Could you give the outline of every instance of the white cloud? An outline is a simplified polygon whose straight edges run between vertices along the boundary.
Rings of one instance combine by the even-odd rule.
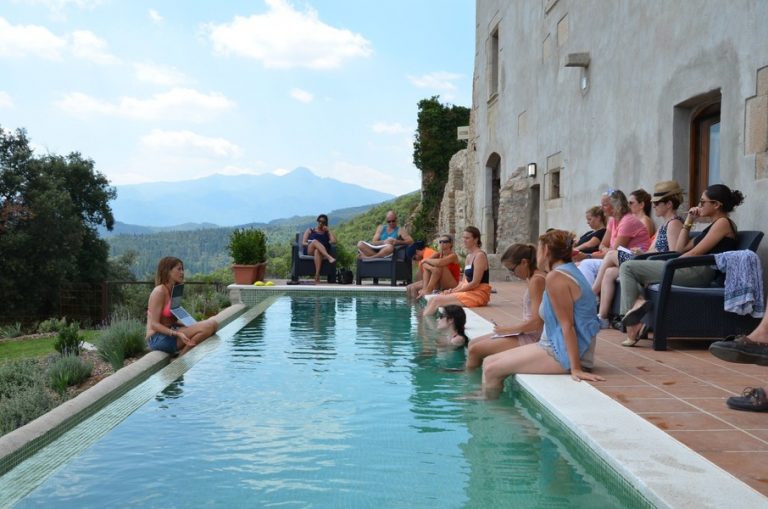
[[[55,12],[61,11],[71,6],[82,9],[93,8],[104,2],[101,0],[14,0],[18,3],[24,3],[32,5],[42,5]]]
[[[442,71],[438,71],[418,76],[408,76],[409,80],[415,87],[436,90],[444,93],[448,99],[452,99],[457,89],[454,82],[464,76],[460,74]]]
[[[140,81],[166,86],[171,86],[180,85],[188,81],[188,78],[180,71],[173,67],[166,67],[150,63],[134,63],[134,69],[136,78]]]
[[[285,168],[277,168],[270,173],[272,173],[277,176],[283,176],[291,172],[289,171],[292,171]]]
[[[148,11],[148,15],[150,19],[153,23],[158,25],[162,23],[165,19],[160,15],[158,11],[154,9],[149,9]]]
[[[89,96],[83,93],[75,92],[68,94],[55,104],[62,110],[72,114],[81,116],[95,114],[145,120],[157,120],[170,118],[201,122],[214,115],[233,108],[236,104],[220,93],[214,92],[207,94],[188,88],[175,88],[166,92],[155,94],[149,99],[140,99],[132,97],[121,97],[115,102],[111,102]]]
[[[11,108],[15,105],[11,97],[8,93],[1,91],[0,92],[0,108]]]
[[[288,69],[292,68],[331,69],[340,67],[346,60],[358,57],[368,57],[372,52],[370,42],[361,35],[347,30],[333,27],[322,22],[319,18],[317,11],[308,7],[304,12],[297,11],[287,0],[265,0],[269,8],[268,13],[246,17],[236,16],[229,24],[210,24],[204,27],[212,43],[215,52],[222,55],[232,55],[256,59],[268,68]]]
[[[107,45],[105,41],[89,31],[79,30],[81,31],[74,31],[71,35],[71,49],[73,56],[99,64],[112,64],[119,61],[117,58],[106,51]]]
[[[118,62],[118,59],[107,51],[107,44],[105,40],[86,30],[75,31],[68,35],[63,37],[55,35],[44,26],[36,25],[12,25],[0,16],[0,57],[20,58],[31,56],[53,60],[60,60],[67,52],[75,57],[101,64],[110,64]]]
[[[297,88],[295,88],[290,91],[290,96],[300,102],[307,103],[311,103],[314,99],[314,95],[307,91]]]
[[[398,134],[411,133],[413,132],[413,128],[397,123],[377,122],[370,127],[375,133],[384,134]]]
[[[48,59],[60,59],[67,45],[66,40],[55,35],[46,28],[38,25],[12,25],[0,16],[0,57],[18,57],[35,56]]]
[[[168,131],[155,129],[141,138],[141,143],[146,147],[157,150],[171,150],[185,153],[194,152],[201,152],[222,157],[238,157],[242,152],[239,146],[223,138],[206,137],[189,131]]]

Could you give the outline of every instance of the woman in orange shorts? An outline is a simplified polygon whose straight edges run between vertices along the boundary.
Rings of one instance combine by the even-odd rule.
[[[487,255],[481,248],[481,233],[475,226],[468,226],[464,231],[462,237],[465,248],[468,253],[466,260],[463,279],[457,286],[442,293],[430,299],[424,311],[424,316],[429,316],[435,313],[439,307],[450,305],[459,305],[465,307],[479,307],[487,305],[490,299],[491,289],[489,282],[489,269]]]

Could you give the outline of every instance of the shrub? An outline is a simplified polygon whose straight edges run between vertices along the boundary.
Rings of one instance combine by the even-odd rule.
[[[93,369],[93,363],[85,360],[76,355],[70,353],[59,357],[53,360],[49,366],[48,371],[48,376],[49,382],[52,388],[60,393],[64,393],[69,386],[79,384],[89,377]]]
[[[145,327],[142,322],[134,318],[126,318],[113,315],[111,321],[111,325],[104,329],[99,336],[96,342],[97,349],[101,358],[110,363],[114,370],[118,370],[123,366],[123,362],[125,358],[133,356],[144,351],[146,347],[144,338],[145,336]]]
[[[233,259],[234,264],[252,265],[266,261],[266,236],[262,230],[250,228],[246,229],[234,229],[231,234],[228,249],[230,255]]]
[[[83,344],[83,340],[79,332],[80,330],[78,322],[73,322],[72,324],[62,327],[57,336],[54,347],[57,351],[63,355],[72,354],[79,355]]]
[[[36,360],[24,359],[0,364],[0,434],[5,434],[31,421],[55,407],[58,402],[49,392],[46,388],[44,371]]]
[[[45,333],[58,332],[67,325],[66,318],[56,319],[58,318],[49,318],[51,319],[45,320],[38,325],[37,330],[38,333]]]
[[[15,323],[0,327],[0,338],[13,338],[18,337],[22,335],[22,327],[21,323],[17,322]]]

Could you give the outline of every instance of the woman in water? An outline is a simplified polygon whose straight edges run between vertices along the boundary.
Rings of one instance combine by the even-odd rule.
[[[147,311],[146,336],[147,342],[151,350],[160,350],[172,355],[179,353],[184,353],[215,333],[218,325],[216,321],[212,319],[205,320],[189,326],[180,325],[170,310],[171,298],[173,287],[178,284],[182,284],[184,280],[184,268],[183,263],[180,259],[173,257],[164,257],[159,261],[155,278],[155,286],[149,297]]]
[[[454,305],[446,305],[443,309],[438,311],[437,320],[437,329],[445,333],[444,339],[438,339],[438,344],[451,346],[453,348],[463,348],[468,344],[469,340],[465,332],[466,316],[464,309],[460,306]]]

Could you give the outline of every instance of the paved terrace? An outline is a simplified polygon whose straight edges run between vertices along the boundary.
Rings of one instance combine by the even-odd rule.
[[[768,496],[768,414],[730,410],[725,403],[726,397],[740,394],[745,387],[768,387],[768,367],[724,362],[709,354],[706,341],[670,341],[667,351],[654,351],[649,340],[641,340],[633,349],[619,345],[625,336],[617,330],[602,330],[598,336],[595,371],[606,378],[605,382],[591,383],[594,387],[761,493]],[[492,283],[496,291],[487,307],[473,309],[478,315],[500,322],[522,320],[521,299],[526,287],[523,282]]]

